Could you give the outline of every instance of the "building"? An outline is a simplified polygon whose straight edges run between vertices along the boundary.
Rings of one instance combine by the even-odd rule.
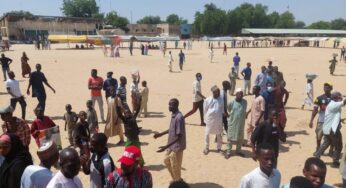
[[[46,36],[50,34],[54,34],[57,35],[62,34],[67,35],[95,35],[98,27],[102,25],[102,21],[97,19],[87,18],[67,17],[45,16],[41,16],[37,15],[28,17],[12,15],[7,14],[0,18],[1,36],[10,40],[19,40],[24,41],[29,40],[33,40],[39,36]]]
[[[242,35],[251,36],[277,36],[281,37],[285,36],[302,37],[346,37],[346,30],[332,30],[312,29],[270,29],[250,28],[245,28],[241,31]]]
[[[180,27],[181,38],[190,38],[192,34],[192,25],[190,24],[181,24]]]
[[[163,23],[164,24],[128,24],[127,27],[129,30],[128,34],[130,35],[141,36],[159,36],[157,35],[164,36],[180,36],[180,27],[179,25]]]

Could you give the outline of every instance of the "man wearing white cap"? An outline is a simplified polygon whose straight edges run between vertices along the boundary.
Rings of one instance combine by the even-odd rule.
[[[223,100],[220,96],[220,90],[216,85],[211,88],[211,90],[213,94],[214,95],[209,97],[205,100],[204,105],[204,114],[206,126],[205,135],[205,142],[206,146],[204,151],[203,152],[206,156],[209,152],[209,136],[210,134],[214,134],[216,135],[217,145],[217,151],[221,153],[223,124],[222,119],[224,111],[224,104]]]
[[[51,166],[52,166],[58,161],[59,155],[57,147],[55,143],[53,142],[49,142],[39,148],[37,152],[37,154],[40,160],[41,161],[39,166],[35,165],[31,165],[27,167],[24,171],[22,176],[20,186],[21,184],[21,188],[46,188],[46,187],[53,176],[53,174],[50,170]]]

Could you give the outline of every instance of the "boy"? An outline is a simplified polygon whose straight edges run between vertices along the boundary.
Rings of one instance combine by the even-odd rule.
[[[122,112],[121,107],[117,106],[117,112],[119,117],[123,122],[125,130],[125,134],[126,138],[125,147],[126,148],[130,146],[135,146],[139,148],[140,150],[140,146],[141,144],[139,140],[139,135],[140,129],[137,124],[136,119],[138,115],[140,107],[139,105],[132,114],[130,110],[127,106],[123,109],[124,113],[124,115],[120,112]],[[142,156],[140,158],[140,166],[143,167],[144,165],[144,160]]]
[[[105,186],[106,184],[106,179],[108,175],[109,174],[114,171],[115,167],[114,163],[112,158],[108,152],[107,143],[107,138],[105,134],[101,133],[95,133],[91,139],[90,144],[90,151],[92,155],[90,159],[83,156],[81,160],[83,171],[86,175],[90,175],[90,187],[93,188],[100,188]]]
[[[39,148],[41,145],[41,144],[39,140],[39,135],[41,130],[43,130],[51,128],[56,126],[56,125],[49,117],[44,115],[44,111],[42,107],[40,106],[34,110],[36,117],[31,126],[30,132],[31,130],[31,135],[34,137],[36,142]]]
[[[90,131],[90,134],[94,134],[98,132],[98,119],[95,109],[94,109],[92,100],[88,100],[86,106],[87,104],[86,118],[87,116],[87,123],[89,127],[88,127]]]
[[[126,77],[122,76],[120,78],[120,86],[118,88],[116,94],[117,92],[117,95],[120,99],[123,105],[126,104],[127,104],[126,99],[126,93],[127,95],[126,88],[127,81]]]
[[[78,119],[78,117],[76,113],[72,111],[72,106],[69,104],[68,104],[65,106],[66,112],[63,117],[64,122],[65,120],[65,125],[64,129],[65,131],[68,130],[68,137],[70,145],[71,146],[73,146],[73,139],[72,135],[73,129],[74,129]]]
[[[90,134],[89,125],[87,121],[86,122],[87,114],[85,111],[80,111],[78,116],[79,116],[80,121],[77,123],[73,132],[74,147],[75,146],[80,148],[80,155],[86,155],[87,158],[91,157],[89,155],[89,148]]]
[[[234,95],[234,93],[236,85],[237,74],[234,67],[233,68],[232,66],[231,71],[228,76],[230,80],[231,85],[230,94],[233,95]]]
[[[139,111],[140,112],[144,111],[143,115],[145,116],[143,117],[147,117],[148,113],[147,115],[147,106],[148,100],[149,90],[147,86],[147,82],[146,81],[142,81],[142,87],[140,91],[141,99],[141,107]]]
[[[307,105],[312,106],[313,104],[313,85],[312,81],[314,80],[311,79],[307,79],[306,94],[306,98],[305,96],[304,102],[301,108],[303,111],[305,104],[309,104]]]

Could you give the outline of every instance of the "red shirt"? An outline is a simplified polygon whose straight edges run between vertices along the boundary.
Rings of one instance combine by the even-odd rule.
[[[101,89],[91,89],[91,95],[92,97],[99,96],[103,96],[101,95],[101,91],[103,84],[103,79],[100,77],[90,77],[88,81],[88,85],[94,87],[98,87]]]
[[[41,130],[47,129],[52,127],[56,126],[55,124],[49,117],[45,116],[44,115],[43,120],[36,118],[33,122],[31,126],[31,134],[35,139],[36,142],[38,146],[40,146],[39,141],[39,139],[37,135],[38,131]]]
[[[284,95],[286,95],[288,93],[286,89],[284,88],[279,88],[281,87],[277,88],[274,92],[275,106],[277,111],[279,112],[279,111],[284,109]]]

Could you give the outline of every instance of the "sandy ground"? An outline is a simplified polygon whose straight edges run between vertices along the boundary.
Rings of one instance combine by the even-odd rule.
[[[300,110],[305,91],[305,74],[311,71],[319,75],[314,82],[316,96],[322,94],[323,90],[322,84],[327,81],[334,83],[334,89],[346,94],[345,81],[346,63],[339,63],[336,68],[335,76],[329,76],[328,62],[334,52],[339,53],[339,50],[323,48],[260,48],[228,49],[228,56],[222,55],[222,49],[216,49],[214,63],[209,63],[208,56],[207,43],[194,42],[193,51],[185,51],[186,61],[183,71],[178,71],[178,50],[171,50],[175,61],[173,67],[174,73],[168,73],[167,60],[158,50],[149,51],[149,56],[141,56],[139,50],[134,50],[134,56],[130,56],[127,49],[121,49],[121,58],[115,59],[103,56],[101,49],[89,50],[78,50],[66,49],[62,50],[40,51],[34,50],[33,45],[14,45],[11,51],[5,54],[14,60],[10,67],[17,75],[23,94],[28,86],[28,79],[21,78],[20,58],[23,51],[27,52],[32,69],[36,63],[41,63],[45,74],[49,82],[56,90],[56,95],[46,88],[48,97],[47,101],[46,114],[52,118],[60,126],[64,125],[62,118],[65,111],[64,105],[70,103],[76,112],[86,109],[85,103],[89,98],[90,93],[87,87],[87,82],[92,68],[98,69],[99,75],[105,78],[107,71],[113,71],[116,79],[123,75],[130,79],[130,74],[133,69],[139,69],[142,80],[146,80],[150,89],[149,104],[149,110],[150,114],[148,118],[139,118],[139,126],[144,127],[140,137],[142,144],[142,148],[147,167],[153,175],[154,187],[167,187],[171,179],[163,164],[164,153],[155,153],[159,146],[166,144],[167,140],[165,136],[157,140],[153,140],[153,133],[167,130],[170,120],[170,114],[168,110],[168,99],[175,97],[179,99],[181,112],[186,113],[192,108],[192,83],[197,72],[201,72],[203,76],[202,85],[203,95],[211,96],[210,87],[215,84],[221,86],[222,80],[227,80],[227,76],[230,69],[233,55],[237,50],[242,58],[241,67],[245,66],[246,62],[252,62],[253,75],[252,83],[262,64],[268,64],[264,61],[269,58],[277,59],[273,64],[278,66],[284,75],[290,95],[286,111],[288,119],[287,127],[288,141],[281,145],[278,167],[282,175],[282,184],[288,182],[292,176],[302,175],[302,170],[305,159],[311,156],[315,148],[315,138],[314,129],[307,128],[312,110]],[[237,187],[241,177],[259,165],[250,158],[250,148],[243,148],[246,158],[234,156],[227,160],[220,154],[213,152],[206,156],[202,153],[204,146],[204,128],[199,126],[199,114],[197,113],[186,120],[187,140],[187,148],[184,153],[182,177],[193,187],[204,188]],[[331,158],[325,156],[321,158],[328,164],[328,170],[326,182],[330,184],[340,183],[341,177],[337,169],[330,168]],[[109,140],[109,146],[111,155],[115,161],[121,156],[123,148],[115,145],[118,141],[118,137],[114,137]],[[27,96],[27,119],[34,119],[33,109],[37,103],[37,99]],[[10,96],[6,94],[4,82],[0,82],[0,106],[8,105]],[[39,161],[36,155],[37,146],[32,138],[30,149],[37,165]],[[89,177],[81,173],[79,174],[85,187],[89,187]],[[62,129],[63,146],[68,146],[67,133]],[[66,44],[53,45],[53,48],[66,48]],[[248,109],[251,105],[251,96],[246,96],[248,103]],[[14,114],[20,116],[20,106],[18,106]],[[237,86],[242,86],[243,80],[237,81]],[[216,149],[216,144],[211,142],[211,149]],[[104,124],[99,128],[103,130]],[[225,144],[222,149],[227,149]],[[222,140],[226,141],[225,135]],[[346,131],[343,127],[342,132]],[[106,113],[106,105],[104,107]]]

